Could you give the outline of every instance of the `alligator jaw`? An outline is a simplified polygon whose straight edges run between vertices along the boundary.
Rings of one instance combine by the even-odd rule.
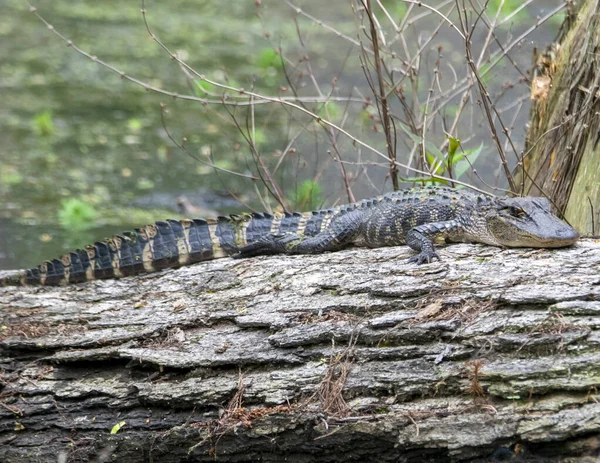
[[[559,220],[563,226],[554,229],[554,234],[547,236],[540,236],[539,239],[540,243],[539,247],[555,248],[566,247],[575,243],[580,237],[579,233],[573,228],[564,222]]]

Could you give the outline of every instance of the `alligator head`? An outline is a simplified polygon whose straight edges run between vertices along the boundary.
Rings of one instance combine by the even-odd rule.
[[[550,202],[546,198],[530,197],[512,198],[505,197],[493,199],[488,205],[485,219],[487,231],[495,241],[497,245],[509,247],[535,247],[552,248],[569,246],[577,241],[579,237],[578,232],[551,212]]]

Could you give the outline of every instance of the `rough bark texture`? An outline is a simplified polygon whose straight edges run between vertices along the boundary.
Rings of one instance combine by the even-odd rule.
[[[532,95],[534,99],[528,133],[524,163],[525,176],[521,168],[517,169],[517,182],[523,183],[525,195],[540,196],[543,192],[550,197],[569,222],[583,234],[599,233],[600,227],[600,170],[598,166],[600,159],[600,133],[598,129],[600,110],[600,6],[598,0],[585,0],[575,20],[553,53],[541,55],[538,61],[537,73],[533,80]]]
[[[345,461],[489,461],[493,458],[520,461],[593,461],[600,455],[600,406],[597,388],[600,384],[600,242],[584,240],[565,250],[507,250],[475,245],[454,245],[440,250],[443,262],[417,267],[404,263],[410,253],[406,247],[350,251],[314,256],[280,256],[241,260],[225,259],[141,277],[95,282],[63,288],[0,288],[1,339],[0,344],[0,462],[110,461],[129,462],[260,461],[338,462]]]

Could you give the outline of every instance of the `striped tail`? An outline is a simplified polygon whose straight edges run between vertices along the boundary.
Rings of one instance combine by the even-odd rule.
[[[0,279],[0,286],[22,286],[37,285],[58,286],[100,279],[116,278],[158,271],[167,268],[174,268],[194,263],[228,256],[237,253],[238,249],[236,242],[244,242],[239,233],[247,228],[239,226],[249,219],[243,216],[231,216],[215,219],[171,220],[163,221],[112,237],[63,256],[59,259],[53,259],[19,274]],[[267,217],[257,214],[251,217],[253,222],[264,222]],[[269,219],[265,225],[268,231],[270,224]]]
[[[116,278],[154,272],[168,268],[175,268],[199,262],[235,255],[240,248],[254,242],[271,233],[295,233],[301,236],[314,236],[327,227],[333,215],[340,212],[339,208],[302,213],[259,213],[236,215],[214,219],[172,220],[163,221],[112,237],[45,263],[19,274],[0,278],[0,286],[28,286],[35,285],[58,286],[101,279]],[[350,205],[349,210],[356,206]]]

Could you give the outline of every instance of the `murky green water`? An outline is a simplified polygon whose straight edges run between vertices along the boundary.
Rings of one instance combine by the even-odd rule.
[[[258,210],[264,208],[254,191],[265,192],[261,185],[236,176],[219,174],[179,150],[168,137],[161,121],[161,103],[168,103],[167,127],[179,141],[185,136],[191,153],[205,161],[214,160],[219,167],[246,173],[256,171],[253,158],[229,114],[221,106],[205,107],[195,102],[177,101],[142,89],[72,51],[29,12],[26,3],[16,0],[3,0],[0,9],[0,268],[24,268],[124,229],[176,215],[176,198],[183,193],[200,206],[220,212],[231,212],[241,207],[227,200],[229,190]],[[259,9],[253,0],[222,2],[203,0],[180,0],[168,2],[147,1],[148,17],[156,34],[201,74],[238,86],[271,94],[290,94],[289,85],[277,60],[271,60],[273,44],[286,50],[289,74],[304,95],[316,94],[310,79],[292,68],[307,54],[324,93],[336,96],[368,94],[355,49],[348,43],[302,17],[298,19],[306,48],[299,45],[292,10],[282,1],[263,1]],[[192,95],[195,91],[177,65],[148,37],[137,1],[77,1],[56,0],[35,5],[49,22],[80,47],[150,85]],[[280,154],[303,126],[308,135],[294,141],[295,153],[288,154],[275,176],[285,190],[286,199],[292,198],[303,179],[318,176],[323,192],[318,199],[328,203],[345,196],[337,165],[331,161],[328,134],[301,116],[271,105],[256,106],[256,141],[271,168],[278,164]],[[330,106],[334,120],[383,151],[384,141],[362,117],[362,104]],[[302,6],[350,36],[356,37],[354,18],[348,2],[319,3],[301,2]],[[385,188],[385,167],[366,170],[349,162],[356,197],[375,194]],[[523,63],[530,61],[531,39],[540,47],[552,39],[552,27],[535,33],[523,47]],[[444,43],[450,55],[455,46],[447,30],[440,32],[431,48]],[[251,125],[251,115],[245,108],[232,109],[243,128]],[[83,217],[90,227],[73,226],[67,214]],[[357,152],[350,142],[340,139],[340,150]],[[541,7],[534,4],[530,22]],[[360,160],[380,161],[365,154]],[[392,12],[397,3],[387,1]],[[495,176],[492,167],[486,175]]]

